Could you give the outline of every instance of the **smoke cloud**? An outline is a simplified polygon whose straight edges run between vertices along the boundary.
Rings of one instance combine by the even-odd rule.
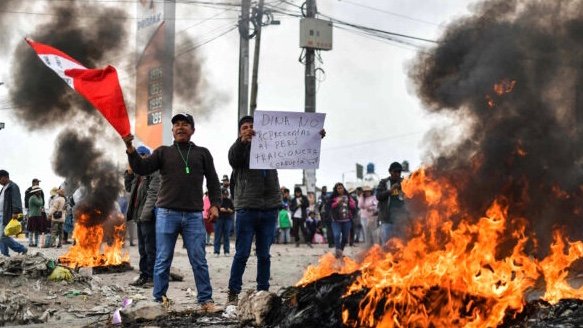
[[[498,195],[508,200],[510,217],[526,219],[544,248],[549,244],[552,228],[561,226],[579,227],[583,211],[583,15],[583,1],[494,0],[483,2],[477,5],[473,16],[459,20],[448,28],[438,46],[419,56],[410,70],[410,76],[414,81],[419,95],[429,112],[457,118],[454,125],[464,125],[465,129],[459,141],[453,145],[445,141],[443,131],[432,131],[427,146],[428,172],[435,177],[446,178],[459,188],[461,205],[474,217],[479,218]],[[573,238],[582,237],[577,228],[566,231]]]
[[[74,130],[65,130],[58,137],[53,165],[57,174],[67,177],[68,181],[71,185],[80,185],[84,187],[84,196],[80,203],[76,205],[77,212],[87,214],[87,221],[81,223],[87,226],[101,224],[106,221],[114,209],[114,204],[120,194],[121,186],[118,173],[116,167],[103,156],[102,152],[95,147],[93,137],[87,136],[81,136]]]

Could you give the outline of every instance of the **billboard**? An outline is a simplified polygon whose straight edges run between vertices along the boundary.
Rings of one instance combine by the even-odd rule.
[[[135,136],[141,142],[152,149],[164,144],[172,143],[171,125],[173,84],[175,2],[170,1],[140,0],[137,4],[138,8],[137,12],[136,51],[137,55],[136,74],[136,85]]]

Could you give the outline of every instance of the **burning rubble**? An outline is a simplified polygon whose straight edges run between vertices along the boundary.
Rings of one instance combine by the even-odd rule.
[[[73,185],[83,185],[83,196],[78,204],[74,208],[75,225],[73,233],[73,238],[76,242],[67,253],[59,258],[60,263],[73,268],[82,267],[103,267],[125,265],[129,260],[129,254],[123,250],[125,238],[125,217],[117,210],[114,205],[122,190],[118,174],[114,166],[104,160],[101,152],[95,147],[91,138],[83,137],[72,131],[64,131],[57,144],[56,155],[54,163],[56,173],[68,177],[68,181]],[[73,157],[77,157],[73,163],[69,160]]]

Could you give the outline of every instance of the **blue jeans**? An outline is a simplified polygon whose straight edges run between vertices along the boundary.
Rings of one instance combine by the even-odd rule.
[[[344,221],[340,222],[336,221],[332,221],[332,228],[334,237],[334,241],[335,249],[343,250],[348,240],[352,223],[351,221]]]
[[[236,293],[240,293],[242,288],[242,279],[246,266],[247,261],[250,255],[254,235],[255,239],[257,262],[257,290],[269,290],[270,266],[270,247],[273,243],[274,233],[277,217],[277,209],[268,210],[241,209],[237,210],[236,239],[236,252],[233,260],[229,282],[229,291]]]
[[[155,221],[142,221],[137,223],[137,227],[138,247],[140,258],[139,264],[140,276],[148,279],[152,279],[154,275],[153,275],[156,256],[156,225]]]
[[[397,232],[393,223],[388,223],[382,222],[380,228],[380,232],[381,246],[385,245],[388,240],[392,238],[397,236]]]
[[[192,269],[197,290],[197,301],[200,303],[205,303],[212,300],[212,288],[210,280],[207,262],[205,256],[205,244],[206,232],[201,212],[184,212],[163,208],[158,208],[156,216],[156,258],[154,268],[154,284],[153,295],[156,300],[161,300],[168,290],[170,266],[172,262],[176,242],[179,232],[182,236]]]
[[[12,238],[4,235],[3,217],[0,213],[0,253],[8,257],[9,255],[9,249],[11,249],[15,252],[20,253],[24,253],[27,249],[26,247],[16,241]]]
[[[230,216],[219,216],[219,217],[214,224],[214,228],[215,232],[214,237],[214,254],[220,254],[221,238],[223,239],[223,248],[224,254],[230,254],[230,245],[229,234],[231,227],[233,223],[233,219],[232,215]]]

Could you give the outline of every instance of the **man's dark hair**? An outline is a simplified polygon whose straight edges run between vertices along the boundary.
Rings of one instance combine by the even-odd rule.
[[[238,125],[239,129],[240,129],[243,124],[246,123],[253,123],[253,118],[254,117],[246,115],[248,116],[243,116],[239,121]]]
[[[5,170],[0,170],[0,177],[9,177],[9,173]]]

